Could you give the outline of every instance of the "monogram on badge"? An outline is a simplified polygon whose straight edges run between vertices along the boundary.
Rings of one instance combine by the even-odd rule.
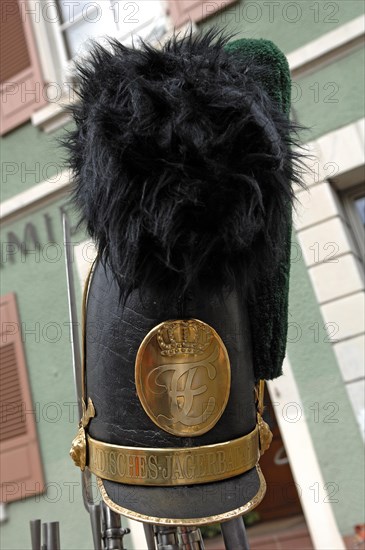
[[[153,422],[162,429],[177,436],[189,436],[200,435],[210,430],[218,421],[225,409],[229,396],[231,376],[229,359],[225,345],[215,330],[204,322],[195,320],[175,320],[165,322],[153,328],[144,339],[137,354],[135,372],[137,393],[144,410]]]

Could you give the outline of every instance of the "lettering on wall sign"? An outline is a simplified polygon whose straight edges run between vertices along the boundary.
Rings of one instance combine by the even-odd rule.
[[[6,233],[5,239],[1,241],[0,262],[0,267],[3,268],[9,265],[23,264],[27,261],[31,259],[36,263],[43,261],[51,263],[60,260],[63,254],[63,242],[57,242],[56,235],[56,229],[59,229],[63,214],[69,215],[66,207],[63,205],[59,207],[60,218],[55,218],[48,213],[44,213],[41,219],[37,219],[37,222],[30,221],[26,222],[23,228],[19,233],[11,230]],[[77,231],[77,226],[71,228],[71,236],[75,235]]]

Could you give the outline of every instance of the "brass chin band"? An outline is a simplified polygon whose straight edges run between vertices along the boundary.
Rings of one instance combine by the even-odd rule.
[[[259,448],[259,431],[257,425],[252,432],[240,438],[226,442],[204,446],[185,448],[145,448],[127,447],[105,443],[87,436],[88,462],[88,469],[98,477],[119,483],[135,485],[164,486],[173,486],[208,483],[233,477],[241,474],[253,468],[257,463],[260,455]]]

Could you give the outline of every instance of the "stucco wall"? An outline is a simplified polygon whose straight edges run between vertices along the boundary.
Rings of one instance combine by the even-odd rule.
[[[26,191],[33,186],[46,180],[56,182],[65,166],[65,151],[58,146],[57,140],[64,132],[64,128],[49,135],[36,128],[29,122],[11,132],[0,140],[2,168],[1,186],[1,201],[5,201],[19,193]]]
[[[200,24],[198,28],[206,28],[216,25],[220,27],[226,26],[228,31],[237,32],[236,38],[264,38],[272,40],[287,54],[309,42],[347,22],[364,12],[364,4],[358,0],[338,0],[334,2],[327,2],[323,0],[316,2],[301,0],[292,1],[288,0],[265,1],[259,0],[242,0],[214,16],[210,17]]]
[[[342,59],[337,60],[322,68],[302,78],[295,79],[292,91],[293,100],[292,107],[299,122],[307,127],[309,131],[305,133],[305,137],[311,141],[324,134],[358,120],[364,116],[364,80],[365,50],[361,48]]]
[[[324,328],[325,322],[321,315],[303,259],[297,254],[299,249],[294,246],[291,267],[289,329],[287,351],[299,390],[304,410],[299,412],[305,415],[320,465],[325,483],[330,483],[327,496],[324,487],[316,486],[317,480],[313,478],[313,485],[302,489],[313,494],[313,506],[318,498],[332,505],[339,528],[343,534],[353,533],[353,526],[361,521],[364,516],[364,449],[358,426],[350,403],[337,361],[332,348],[331,339]]]

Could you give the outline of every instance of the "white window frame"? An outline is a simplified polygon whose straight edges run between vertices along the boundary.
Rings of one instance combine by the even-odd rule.
[[[40,128],[47,133],[51,133],[63,126],[71,119],[63,107],[70,104],[77,99],[72,91],[73,60],[69,61],[61,34],[54,21],[58,18],[58,9],[54,0],[23,0],[27,5],[30,14],[38,52],[40,57],[43,79],[48,86],[46,91],[48,96],[49,104],[32,114],[32,123],[36,128]],[[162,47],[163,43],[173,34],[174,30],[173,24],[167,13],[166,7],[168,0],[160,0],[161,11],[150,27],[146,24],[140,27],[146,30],[144,37],[145,41],[157,48]],[[129,47],[138,35],[138,32],[135,28],[132,33],[116,35],[116,38]],[[197,28],[195,23],[188,23],[179,29],[182,35],[188,31],[196,32]],[[48,20],[42,16],[42,5],[47,5]],[[81,56],[78,61],[83,61]]]
[[[61,21],[60,12],[58,5],[58,0],[27,0],[29,13],[34,24],[34,31],[42,64],[43,75],[46,83],[55,83],[65,87],[64,92],[66,96],[72,76],[74,61],[83,58],[86,52],[69,60],[66,42],[63,33],[68,24]],[[108,32],[108,36],[115,38],[128,46],[141,34],[148,41],[152,41],[154,29],[160,26],[164,32],[169,31],[169,22],[164,7],[166,0],[160,0],[160,10],[146,20],[132,28],[127,32],[119,29],[116,22],[114,32]],[[149,0],[109,0],[111,5],[119,3],[119,13],[123,13],[122,9],[129,3],[145,2]],[[79,17],[75,16],[70,26],[77,23]],[[90,1],[90,5],[98,2],[98,0]],[[106,41],[102,38],[100,42],[106,45]],[[156,39],[161,38],[157,33]],[[134,15],[128,13],[125,15]]]

